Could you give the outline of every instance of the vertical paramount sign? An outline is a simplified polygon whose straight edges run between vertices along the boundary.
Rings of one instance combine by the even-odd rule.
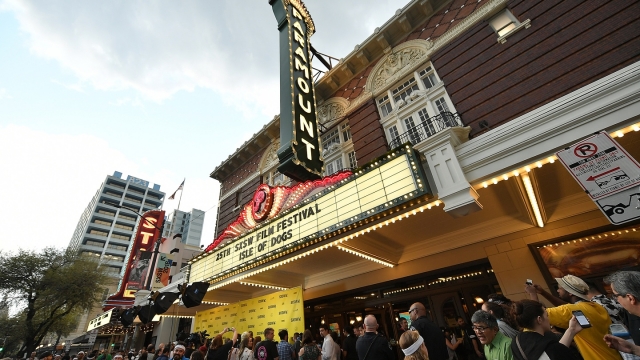
[[[280,50],[280,141],[281,147],[277,150],[280,163],[278,171],[298,181],[311,180],[321,178],[324,170],[318,131],[314,84],[312,77],[312,70],[309,38],[316,31],[313,22],[304,4],[299,0],[269,0],[278,23]]]

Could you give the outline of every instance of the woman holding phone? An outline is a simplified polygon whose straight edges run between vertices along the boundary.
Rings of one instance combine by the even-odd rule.
[[[522,360],[532,360],[545,359],[544,354],[548,359],[555,360],[577,360],[580,358],[569,348],[574,337],[582,329],[574,315],[570,320],[568,328],[560,340],[556,335],[552,333],[548,315],[545,306],[539,302],[532,300],[521,300],[513,304],[512,310],[518,325],[523,329],[513,340],[511,344],[511,350],[515,359]]]

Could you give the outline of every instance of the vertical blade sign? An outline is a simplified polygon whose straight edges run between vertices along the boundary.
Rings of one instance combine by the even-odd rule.
[[[280,163],[278,171],[297,181],[313,180],[321,178],[324,171],[321,144],[318,131],[314,83],[313,81],[309,38],[315,31],[313,21],[301,0],[269,0],[278,23],[280,50],[280,141],[281,147],[277,150]]]

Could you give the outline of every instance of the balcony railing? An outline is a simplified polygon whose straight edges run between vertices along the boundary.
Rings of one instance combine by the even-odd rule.
[[[432,117],[424,120],[420,124],[408,129],[405,133],[401,134],[390,142],[390,148],[395,148],[407,142],[411,142],[412,145],[415,145],[446,128],[453,127],[462,126],[462,122],[458,113],[444,112]]]

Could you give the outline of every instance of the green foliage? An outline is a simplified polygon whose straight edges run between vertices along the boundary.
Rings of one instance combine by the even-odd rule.
[[[31,352],[48,333],[53,332],[69,333],[76,323],[78,313],[90,309],[97,301],[109,279],[103,268],[93,259],[79,256],[74,252],[50,248],[46,248],[40,252],[21,250],[16,253],[0,253],[0,295],[18,309],[18,315],[13,317],[22,319],[16,325],[15,333],[22,333],[22,345],[17,353]]]

